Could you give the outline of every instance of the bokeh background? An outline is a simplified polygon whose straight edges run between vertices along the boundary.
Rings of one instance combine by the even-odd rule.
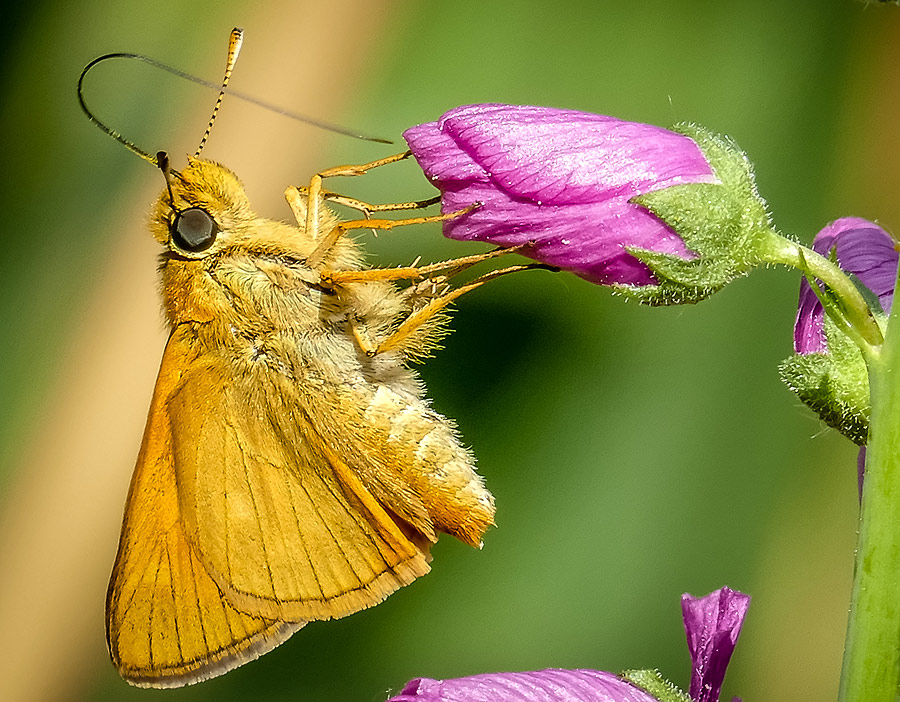
[[[274,652],[217,680],[169,693],[133,689],[120,681],[105,656],[102,609],[125,495],[164,341],[155,283],[155,246],[145,229],[147,213],[162,184],[159,174],[87,123],[75,101],[74,82],[83,64],[106,51],[140,51],[217,82],[230,27],[244,26],[247,38],[232,86],[285,107],[396,139],[403,129],[465,102],[496,101],[569,107],[663,125],[692,120],[731,135],[749,152],[779,228],[806,242],[832,218],[853,213],[900,228],[897,157],[900,152],[900,8],[814,0],[650,0],[646,2],[418,1],[131,2],[34,0],[6,10],[0,55],[0,118],[4,151],[0,211],[0,697],[6,700],[266,699],[380,701],[415,676],[449,677],[491,671],[562,667],[654,667],[684,686],[690,673],[679,612],[680,593],[703,594],[725,584],[754,596],[722,698],[823,701],[836,693],[852,566],[857,507],[854,448],[824,428],[778,381],[775,364],[789,353],[798,277],[784,270],[761,270],[696,307],[646,310],[569,275],[525,274],[501,280],[461,300],[445,349],[421,368],[437,409],[456,419],[498,501],[498,522],[480,553],[445,538],[435,549],[434,572],[372,609],[337,622],[312,623]],[[280,193],[323,167],[378,158],[398,150],[334,135],[228,99],[205,154],[240,173],[260,212],[290,218]],[[148,150],[168,149],[176,166],[197,146],[214,94],[131,61],[102,65],[88,80],[88,99],[98,114]],[[442,239],[436,226],[365,237],[376,265],[462,255],[475,249]],[[380,202],[426,197],[433,191],[411,162],[338,184],[343,192]]]

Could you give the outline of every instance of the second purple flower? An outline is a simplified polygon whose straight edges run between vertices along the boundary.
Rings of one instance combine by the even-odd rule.
[[[827,423],[861,446],[867,444],[870,407],[868,373],[864,359],[855,343],[828,317],[822,303],[807,280],[802,280],[800,288],[799,303],[794,332],[794,355],[780,364],[780,375],[786,384]],[[843,271],[853,276],[859,286],[865,288],[874,317],[883,320],[884,314],[890,312],[897,274],[898,256],[892,237],[877,224],[857,217],[845,217],[832,222],[816,235],[812,247],[815,252],[835,260]]]

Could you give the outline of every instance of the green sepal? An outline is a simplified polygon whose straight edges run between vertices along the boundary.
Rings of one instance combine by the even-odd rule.
[[[640,688],[662,702],[691,702],[691,698],[675,685],[663,678],[658,670],[627,670],[620,674],[621,678]]]
[[[873,292],[853,273],[846,272],[847,275],[861,294],[876,320],[883,322],[887,315],[883,309],[879,297]],[[882,328],[886,325],[881,324]]]
[[[868,373],[863,356],[856,344],[845,334],[840,331],[826,314],[823,319],[828,352],[791,356],[779,364],[779,374],[783,382],[828,425],[836,429],[858,445],[865,445],[868,437],[870,407]]]
[[[650,267],[658,285],[634,286],[615,286],[615,291],[649,305],[671,305],[697,302],[709,296],[737,277],[742,276],[767,259],[766,254],[777,236],[772,226],[765,203],[757,191],[751,164],[744,153],[729,139],[693,125],[679,125],[675,130],[693,139],[704,153],[719,182],[673,186],[636,197],[631,201],[646,208],[670,226],[697,256],[688,261],[678,256],[629,247],[627,251]]]

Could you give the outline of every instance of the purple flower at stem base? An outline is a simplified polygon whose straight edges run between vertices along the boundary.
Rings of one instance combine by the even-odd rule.
[[[725,587],[702,598],[695,598],[688,594],[682,595],[682,609],[689,650],[693,664],[689,697],[696,702],[717,702],[727,667],[735,647],[750,601],[750,597]]]
[[[883,311],[889,314],[897,275],[898,255],[892,238],[878,225],[864,219],[855,217],[845,217],[832,222],[820,231],[814,239],[811,249],[828,258],[833,251],[842,270],[855,276],[877,298]],[[828,349],[823,327],[824,307],[805,278],[801,283],[797,317],[794,332],[794,349],[797,354],[826,353]]]
[[[409,682],[397,696],[387,702],[658,702],[717,702],[727,666],[735,646],[750,600],[748,596],[725,587],[703,598],[682,597],[682,610],[693,666],[690,698],[653,671],[630,671],[620,676],[596,670],[573,670],[551,669],[529,672],[484,674],[445,680],[418,678]]]
[[[870,394],[868,370],[862,351],[866,346],[857,328],[851,327],[843,316],[844,308],[834,299],[832,287],[821,286],[820,293],[832,309],[828,316],[822,301],[805,278],[801,281],[797,316],[794,329],[794,355],[780,364],[780,376],[792,390],[827,423],[861,446],[868,441],[870,410]],[[842,272],[852,277],[862,294],[862,305],[877,330],[877,320],[885,321],[884,313],[890,312],[898,264],[898,255],[892,238],[879,226],[862,218],[848,217],[833,221],[816,235],[812,247],[814,252],[828,259],[835,259]]]

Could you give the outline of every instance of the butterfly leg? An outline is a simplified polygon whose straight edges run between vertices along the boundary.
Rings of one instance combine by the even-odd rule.
[[[413,346],[421,341],[417,338],[417,333],[438,315],[451,303],[463,295],[479,287],[490,280],[519,271],[537,269],[558,270],[544,264],[534,264],[516,265],[488,272],[469,283],[444,293],[432,299],[428,303],[412,312],[390,335],[380,341],[377,345],[361,346],[366,355],[372,356],[389,351],[402,350],[413,342]],[[504,253],[508,250],[499,250]]]
[[[424,209],[440,202],[441,197],[437,196],[428,199],[398,203],[374,204],[328,191],[322,191],[321,196],[325,201],[339,204],[357,210],[362,213],[365,219],[369,220],[372,214],[378,212],[391,212],[395,211]],[[309,196],[309,188],[292,186],[285,190],[286,199],[297,221],[306,223],[307,219]],[[376,230],[372,228],[374,235]],[[318,238],[317,232],[314,238]]]
[[[325,178],[341,176],[356,176],[365,174],[371,169],[404,160],[411,155],[411,151],[407,151],[364,164],[340,166],[324,170],[312,176],[309,187],[305,189],[307,198],[306,217],[306,231],[314,235],[318,240],[318,233],[321,209],[325,200],[325,192],[323,188],[323,182]]]
[[[308,231],[318,238],[319,218],[322,206],[325,200],[341,202],[341,196],[323,190],[323,180],[327,177],[364,175],[370,169],[404,160],[412,154],[408,151],[364,164],[356,165],[339,166],[319,172],[312,177],[308,187],[288,187],[285,195],[298,223],[305,224]],[[348,198],[346,204],[365,213],[368,204]],[[388,211],[377,206],[368,208],[369,211]],[[411,207],[397,209],[415,209]],[[422,203],[421,208],[428,205]],[[356,207],[357,203],[363,207]]]
[[[321,195],[327,202],[339,204],[358,211],[362,213],[366,219],[370,218],[371,214],[377,212],[391,212],[395,211],[423,209],[439,203],[441,199],[440,195],[427,199],[398,203],[373,204],[330,191],[322,191]],[[308,200],[309,187],[293,187],[288,189],[291,193],[286,193],[290,201],[299,198],[304,203]]]
[[[422,200],[399,203],[371,204],[357,199],[344,196],[334,193],[328,192],[323,194],[327,201],[334,202],[359,211],[368,219],[373,212],[387,212],[405,210],[423,209],[440,202],[442,196],[436,196],[432,198]]]
[[[357,229],[365,229],[388,230],[401,226],[430,223],[441,222],[458,217],[473,211],[479,207],[481,203],[473,203],[472,205],[455,212],[396,220],[384,219],[367,219],[346,221],[335,225],[327,235],[321,239],[316,247],[307,259],[307,265],[314,268],[320,265],[335,243],[349,231]]]
[[[329,288],[339,285],[376,281],[414,280],[428,278],[437,273],[442,273],[449,277],[455,275],[476,264],[493,258],[518,251],[521,247],[499,248],[486,252],[448,260],[422,266],[407,266],[391,268],[375,268],[352,271],[324,270],[320,274],[320,280],[322,285]]]

